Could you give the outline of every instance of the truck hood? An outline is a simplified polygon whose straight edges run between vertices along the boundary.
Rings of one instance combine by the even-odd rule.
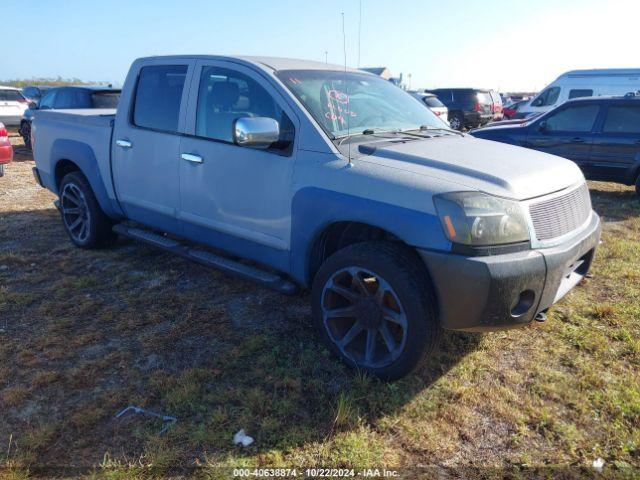
[[[360,158],[392,168],[404,170],[414,174],[428,176],[459,185],[461,190],[475,190],[498,196],[519,200],[525,200],[558,191],[584,181],[583,174],[573,162],[559,157],[523,148],[486,140],[479,139],[466,135],[462,138],[458,135],[403,142],[387,142],[383,145],[367,144],[360,146],[359,152],[369,156]]]

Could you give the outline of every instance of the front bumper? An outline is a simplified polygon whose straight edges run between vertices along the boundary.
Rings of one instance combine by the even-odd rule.
[[[588,271],[600,238],[600,219],[593,211],[590,223],[578,238],[557,247],[490,256],[472,257],[422,250],[418,251],[428,269],[437,294],[441,325],[446,329],[470,331],[489,331],[516,327],[529,324],[539,312],[545,311],[579,283]]]

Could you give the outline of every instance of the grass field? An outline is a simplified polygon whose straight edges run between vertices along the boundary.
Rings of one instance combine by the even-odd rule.
[[[603,239],[590,278],[550,311],[548,322],[516,330],[481,335],[447,334],[437,356],[417,373],[397,383],[385,384],[345,368],[326,351],[313,333],[307,296],[286,297],[123,239],[112,249],[88,252],[73,247],[64,233],[50,193],[38,187],[32,178],[30,153],[20,148],[18,158],[0,181],[0,478],[20,478],[57,473],[127,478],[185,474],[192,469],[199,476],[217,478],[226,474],[217,467],[241,466],[306,467],[321,466],[419,468],[407,477],[446,475],[442,478],[502,476],[505,468],[515,475],[557,476],[559,472],[577,478],[594,475],[593,460],[604,459],[605,475],[637,479],[640,457],[640,204],[631,188],[606,183],[590,183],[594,206],[604,221]],[[159,420],[136,415],[116,419],[114,414],[132,404],[177,417],[177,423],[162,435]],[[256,441],[246,449],[232,445],[233,434],[243,427]]]

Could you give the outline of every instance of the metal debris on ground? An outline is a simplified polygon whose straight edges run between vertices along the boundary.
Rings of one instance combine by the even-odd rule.
[[[145,409],[140,407],[134,406],[128,406],[115,415],[116,418],[119,418],[126,414],[127,412],[132,411],[136,414],[142,414],[153,417],[158,418],[162,420],[164,424],[163,428],[160,430],[159,434],[165,433],[169,428],[169,427],[177,422],[177,418],[172,416],[164,415],[154,412]]]

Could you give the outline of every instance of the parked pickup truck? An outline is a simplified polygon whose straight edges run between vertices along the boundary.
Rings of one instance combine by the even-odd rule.
[[[441,329],[483,331],[523,326],[538,319],[586,275],[599,240],[600,228],[582,172],[571,162],[548,154],[474,138],[447,128],[435,115],[401,89],[368,73],[322,63],[274,58],[199,56],[173,56],[136,59],[126,79],[117,110],[36,111],[34,125],[35,175],[40,184],[58,195],[62,222],[72,242],[85,249],[111,245],[118,235],[132,238],[290,294],[309,289],[314,319],[324,340],[345,362],[388,380],[408,374],[435,347]]]

